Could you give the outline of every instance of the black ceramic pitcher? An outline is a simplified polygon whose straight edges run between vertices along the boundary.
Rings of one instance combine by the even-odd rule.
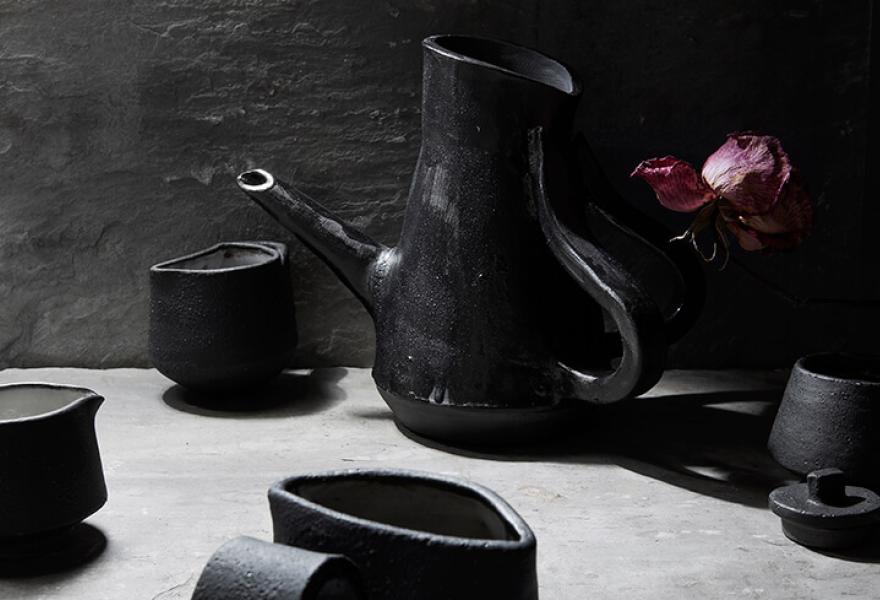
[[[603,212],[605,185],[594,162],[578,165],[571,125],[582,86],[568,67],[540,53],[504,42],[464,36],[434,36],[424,40],[422,143],[398,246],[385,247],[339,220],[313,200],[259,168],[240,174],[238,181],[243,190],[326,261],[375,317],[377,345],[373,376],[382,396],[393,410],[399,426],[417,434],[454,443],[509,442],[546,433],[568,419],[580,403],[610,403],[644,392],[658,380],[664,366],[669,328],[656,305],[639,283],[612,257],[596,245],[588,231],[587,212]],[[602,309],[612,316],[622,341],[613,357],[603,325]],[[695,311],[676,307],[671,328],[681,333]]]

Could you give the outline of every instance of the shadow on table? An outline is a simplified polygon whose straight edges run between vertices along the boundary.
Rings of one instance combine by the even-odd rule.
[[[495,460],[595,464],[614,464],[626,469],[694,492],[745,505],[766,508],[770,490],[798,479],[774,461],[765,447],[782,391],[780,387],[762,390],[652,396],[585,410],[584,418],[572,426],[572,432],[560,439],[527,447],[495,448],[469,448],[451,447],[422,440],[418,441],[446,451],[468,456]]]
[[[353,416],[357,418],[376,421],[393,421],[393,414],[389,407],[380,401],[373,406],[353,408],[350,413]]]
[[[80,523],[61,532],[32,537],[24,541],[11,542],[7,540],[0,542],[0,579],[20,579],[53,575],[60,579],[84,567],[98,558],[107,547],[107,539],[104,533],[96,527],[86,523]]]
[[[163,393],[163,401],[170,407],[186,413],[219,418],[280,418],[306,415],[322,411],[345,398],[345,393],[338,384],[347,372],[344,368],[317,369],[308,373],[284,372],[263,387],[223,395],[194,392],[179,385],[172,386]]]
[[[850,549],[832,551],[828,550],[817,550],[823,555],[852,562],[871,563],[876,563],[880,564],[880,532],[875,531],[871,539],[864,543]]]

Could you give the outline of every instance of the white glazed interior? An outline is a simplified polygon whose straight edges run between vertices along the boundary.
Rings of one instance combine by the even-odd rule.
[[[162,270],[198,271],[217,271],[259,265],[269,262],[275,258],[275,254],[269,250],[255,246],[251,247],[247,246],[221,245],[222,246],[199,253],[164,263],[155,268]]]
[[[0,421],[33,417],[56,411],[89,394],[87,390],[75,388],[42,386],[38,385],[0,386]]]
[[[290,491],[307,500],[332,510],[359,518],[390,526],[439,535],[475,539],[516,541],[520,538],[510,524],[486,501],[465,492],[416,481],[350,479],[346,480],[312,481],[300,483]]]

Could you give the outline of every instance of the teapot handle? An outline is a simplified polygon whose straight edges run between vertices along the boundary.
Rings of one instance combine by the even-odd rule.
[[[639,244],[644,250],[658,258],[670,274],[675,287],[676,304],[665,312],[665,331],[667,343],[674,343],[689,331],[700,314],[705,301],[706,291],[706,279],[701,262],[687,244],[669,243],[670,231],[623,200],[608,180],[586,139],[581,133],[574,139],[574,153],[577,161],[575,165],[580,173],[585,193],[589,199],[587,209],[590,213],[600,216],[619,232]]]
[[[551,251],[564,269],[616,322],[622,342],[622,357],[616,369],[609,373],[589,373],[560,363],[566,387],[563,391],[581,400],[597,403],[609,403],[639,394],[651,388],[659,379],[665,366],[666,346],[663,320],[657,306],[622,265],[593,243],[575,232],[571,227],[576,219],[573,214],[556,211],[551,204],[545,173],[547,165],[543,128],[537,127],[529,131],[529,165],[532,190],[538,221]]]

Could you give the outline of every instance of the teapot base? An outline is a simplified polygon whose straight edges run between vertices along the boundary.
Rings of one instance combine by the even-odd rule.
[[[522,408],[454,406],[431,403],[427,401],[410,398],[377,387],[385,402],[392,410],[397,427],[408,437],[426,445],[435,446],[434,441],[444,445],[473,448],[488,447],[496,448],[540,441],[560,435],[582,423],[588,409],[583,402],[575,400],[563,400],[550,405]]]

